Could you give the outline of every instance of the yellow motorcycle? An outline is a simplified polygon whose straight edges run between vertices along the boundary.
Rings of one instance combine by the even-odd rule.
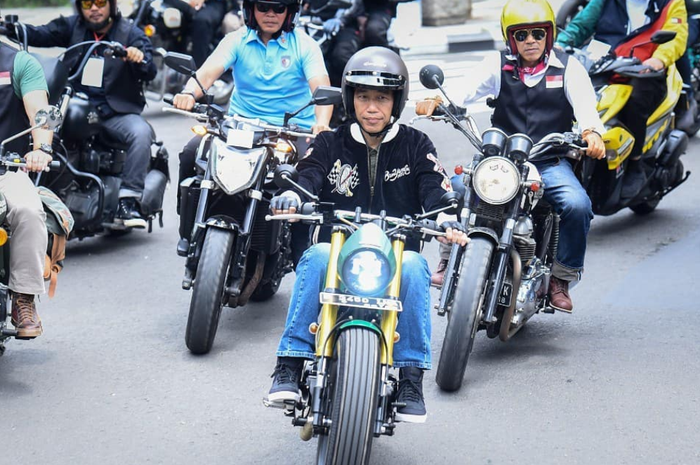
[[[611,215],[627,206],[637,214],[648,214],[656,208],[661,199],[685,181],[691,173],[685,171],[679,156],[685,153],[688,143],[688,137],[684,132],[675,128],[676,109],[681,97],[683,82],[674,64],[666,70],[667,94],[648,120],[642,158],[647,170],[647,182],[638,193],[631,198],[620,198],[627,162],[635,141],[633,134],[618,120],[618,115],[627,102],[632,92],[632,86],[624,82],[624,78],[648,78],[659,77],[664,71],[650,71],[635,57],[616,56],[609,54],[593,62],[583,50],[569,49],[587,68],[597,96],[597,108],[606,129],[602,136],[606,149],[606,157],[601,160],[585,158],[580,166],[580,178],[591,199],[594,213],[600,215]],[[675,32],[658,30],[651,38],[651,42],[659,44],[673,40]]]

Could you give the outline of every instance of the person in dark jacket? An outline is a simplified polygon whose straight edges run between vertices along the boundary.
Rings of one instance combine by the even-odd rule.
[[[151,80],[155,77],[156,67],[152,60],[152,46],[143,32],[121,16],[117,11],[116,0],[76,0],[77,15],[66,17],[62,16],[42,26],[27,26],[29,45],[40,47],[67,47],[85,41],[103,40],[119,42],[127,49],[127,56],[123,59],[95,57],[99,67],[103,66],[104,72],[97,78],[101,80],[101,85],[82,80],[74,83],[75,90],[86,94],[100,116],[103,126],[118,140],[128,145],[127,156],[122,175],[122,182],[119,194],[120,199],[115,220],[129,227],[145,228],[146,222],[140,215],[138,203],[142,194],[151,155],[152,129],[141,115],[145,102],[143,91],[143,82]],[[70,55],[67,62],[71,67],[80,62],[84,50]]]
[[[619,56],[628,56],[631,52],[650,68],[657,71],[666,69],[680,58],[685,51],[688,34],[687,14],[684,0],[639,0],[635,1],[607,0],[591,0],[557,37],[558,45],[580,47],[591,35],[596,40],[608,45]],[[647,173],[641,157],[646,141],[647,120],[663,100],[667,89],[665,76],[654,78],[634,78],[630,83],[633,89],[629,99],[619,115],[620,120],[625,124],[635,138],[625,176],[625,181],[621,193],[622,198],[633,198],[646,183]],[[658,30],[667,30],[676,32],[676,36],[672,41],[659,45],[648,43],[652,34]]]
[[[357,52],[347,63],[343,76],[343,106],[353,122],[344,124],[335,131],[320,133],[298,165],[299,182],[303,187],[319,196],[321,201],[334,202],[336,208],[351,210],[358,206],[365,212],[378,213],[382,210],[393,216],[418,213],[436,208],[442,195],[451,189],[449,178],[438,160],[434,146],[427,135],[413,128],[396,124],[408,96],[409,76],[405,65],[398,55],[386,48],[370,47]],[[429,304],[430,273],[425,259],[416,251],[418,244],[408,244],[403,259],[401,289],[403,309],[396,329],[402,336],[395,346],[394,366],[400,368],[400,381],[397,401],[406,404],[398,409],[397,421],[425,422],[426,411],[422,393],[423,370],[431,368],[430,336],[431,330]],[[278,361],[268,398],[272,403],[299,399],[299,382],[304,359],[314,359],[314,335],[308,331],[309,324],[316,321],[320,308],[318,299],[330,254],[330,243],[316,243],[305,252],[296,270],[297,278],[289,308],[286,326],[277,353]],[[274,213],[294,213],[300,198],[292,191],[286,191],[272,199],[271,208]],[[457,221],[447,221],[441,224],[447,235],[439,240],[465,245],[468,239]],[[375,77],[381,71],[382,79]]]

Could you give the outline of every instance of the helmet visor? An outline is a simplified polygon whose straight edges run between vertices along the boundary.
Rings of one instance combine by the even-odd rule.
[[[406,78],[403,76],[391,73],[386,73],[375,71],[349,71],[345,77],[346,83],[354,87],[379,88],[394,90],[399,90],[404,88],[406,83]]]

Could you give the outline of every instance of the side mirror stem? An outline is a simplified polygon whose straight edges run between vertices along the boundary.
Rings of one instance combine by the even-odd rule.
[[[319,201],[319,197],[313,194],[307,190],[305,189],[296,182],[293,180],[286,174],[282,174],[282,178],[285,180],[295,188],[305,195],[305,196],[314,201]]]

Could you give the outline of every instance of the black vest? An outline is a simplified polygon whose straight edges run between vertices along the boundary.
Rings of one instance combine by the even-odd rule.
[[[17,52],[15,49],[3,43],[0,43],[0,142],[26,129],[30,126],[22,100],[15,95],[13,87],[13,79],[14,63]],[[27,152],[29,145],[29,135],[11,142],[5,146],[5,153],[11,152],[15,152],[22,156]]]
[[[501,52],[501,86],[499,95],[495,102],[495,108],[492,117],[492,124],[509,135],[516,133],[522,133],[528,135],[535,143],[551,132],[571,132],[574,116],[573,109],[567,99],[564,89],[564,78],[565,68],[549,66],[540,82],[533,87],[529,87],[520,80],[516,66],[511,70],[503,70],[505,65],[515,65],[505,60],[505,52]],[[555,49],[556,57],[566,66],[568,59],[568,55]]]
[[[140,114],[145,104],[145,100],[142,83],[134,74],[130,65],[119,58],[105,58],[103,81],[103,87],[107,103],[116,113],[127,114]],[[129,46],[128,40],[133,26],[129,21],[119,16],[107,34],[104,40],[116,41],[127,47]],[[83,22],[75,15],[76,21],[70,41],[71,45],[84,41],[88,32]],[[74,62],[69,63],[69,68],[73,69],[74,65],[80,63],[82,56],[74,57]],[[89,38],[92,39],[92,33]]]

